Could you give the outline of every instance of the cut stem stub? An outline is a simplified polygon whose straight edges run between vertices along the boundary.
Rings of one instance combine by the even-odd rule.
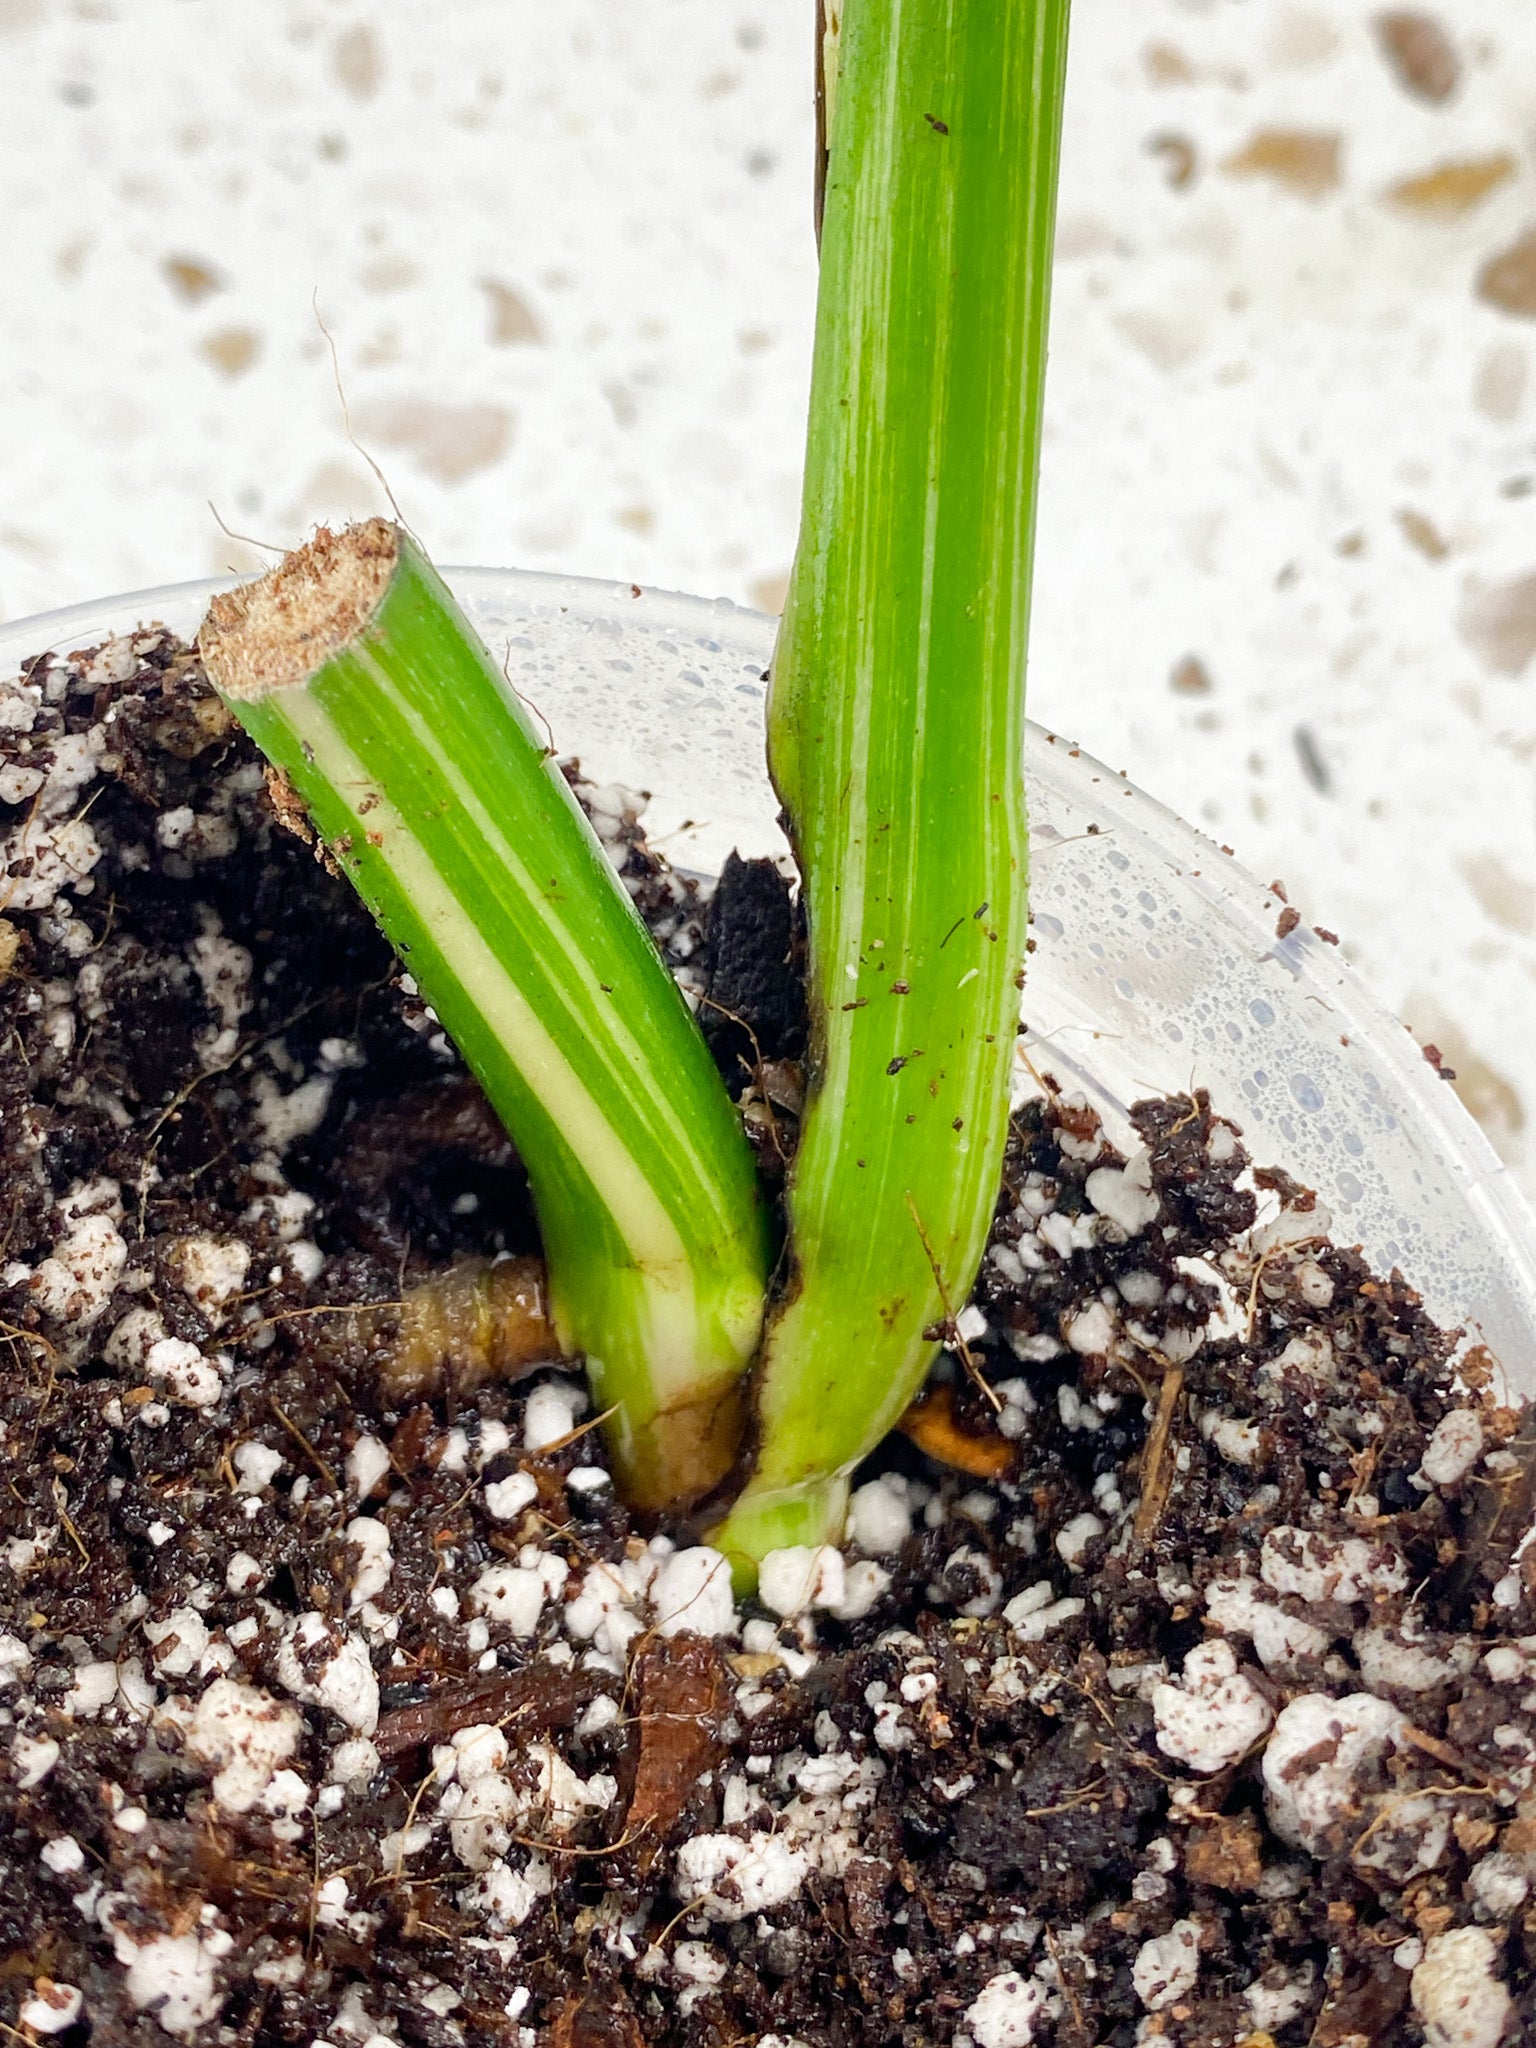
[[[332,859],[351,878],[487,1093],[525,1159],[548,1264],[551,1313],[563,1350],[585,1354],[599,1408],[615,1410],[608,1432],[619,1483],[636,1506],[685,1506],[719,1485],[737,1453],[741,1423],[740,1378],[757,1345],[768,1265],[768,1223],[742,1129],[689,1012],[541,735],[414,539],[393,524],[373,519],[339,534],[323,530],[265,577],[215,598],[199,639],[209,678],[302,800]]]

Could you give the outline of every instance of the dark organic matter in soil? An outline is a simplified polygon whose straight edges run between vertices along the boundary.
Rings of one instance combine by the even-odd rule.
[[[511,1382],[396,1401],[382,1372],[402,1294],[460,1262],[537,1249],[519,1164],[435,1022],[347,890],[276,817],[261,769],[181,646],[151,630],[0,684],[0,2016],[27,2037],[83,2042],[659,2048],[1200,2044],[1494,2044],[1536,2026],[1536,1612],[1520,1560],[1532,1451],[1485,1358],[1434,1327],[1400,1278],[1370,1274],[1304,1188],[1250,1166],[1238,1132],[1201,1097],[1141,1104],[1128,1152],[1053,1089],[1018,1109],[984,1275],[937,1370],[946,1429],[987,1447],[978,1481],[894,1438],[860,1475],[846,1547],[770,1558],[758,1600],[738,1606],[720,1560],[685,1529],[636,1529],[613,1493],[577,1375],[552,1363]],[[626,793],[583,788],[593,818],[715,1041],[772,1175],[792,1152],[801,1038],[794,907],[771,871],[735,869],[716,900],[646,852]]]

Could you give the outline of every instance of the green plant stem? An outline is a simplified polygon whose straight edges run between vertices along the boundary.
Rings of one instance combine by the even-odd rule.
[[[740,1441],[741,1377],[758,1341],[770,1248],[750,1150],[695,1024],[541,736],[416,543],[400,530],[375,520],[340,536],[323,534],[265,579],[215,601],[200,642],[210,674],[259,745],[296,789],[333,858],[355,884],[505,1121],[527,1168],[548,1264],[552,1317],[565,1350],[585,1354],[624,1490],[639,1506],[675,1506],[701,1497],[724,1478]]]
[[[936,1331],[967,1299],[987,1237],[1005,1144],[1026,927],[1026,824],[1022,784],[1023,688],[1068,0],[843,0],[823,239],[802,533],[775,659],[769,717],[771,767],[789,819],[808,902],[813,1039],[808,1103],[788,1200],[793,1274],[767,1331],[757,1377],[758,1457],[747,1488],[715,1536],[747,1580],[766,1549],[838,1535],[848,1472],[902,1413],[933,1359]]]

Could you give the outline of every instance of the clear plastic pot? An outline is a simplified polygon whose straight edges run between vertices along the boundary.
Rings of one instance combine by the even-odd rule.
[[[1479,1331],[1522,1393],[1536,1392],[1536,1226],[1486,1140],[1404,1030],[1304,922],[1280,937],[1283,905],[1222,851],[1128,782],[1064,741],[1031,727],[1025,761],[1032,802],[1034,937],[1024,1001],[1033,1064],[1094,1101],[1118,1135],[1136,1098],[1200,1086],[1243,1127],[1256,1159],[1283,1167],[1320,1192],[1339,1240],[1359,1243],[1378,1267],[1399,1266],[1438,1317]],[[763,762],[763,703],[775,622],[734,606],[605,582],[469,568],[447,576],[521,693],[547,720],[561,750],[579,754],[589,774],[653,792],[648,828],[679,867],[713,872],[733,845],[746,854],[785,851]],[[154,619],[190,636],[216,583],[173,586],[46,615],[0,629],[0,674],[48,647],[80,647]]]

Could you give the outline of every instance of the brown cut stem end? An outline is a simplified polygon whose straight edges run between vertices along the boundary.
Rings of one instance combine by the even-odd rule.
[[[324,527],[264,576],[213,598],[197,644],[210,679],[223,696],[237,702],[252,702],[274,691],[305,684],[329,659],[349,645],[369,622],[387,590],[399,559],[400,529],[384,519],[372,518],[337,533]]]

